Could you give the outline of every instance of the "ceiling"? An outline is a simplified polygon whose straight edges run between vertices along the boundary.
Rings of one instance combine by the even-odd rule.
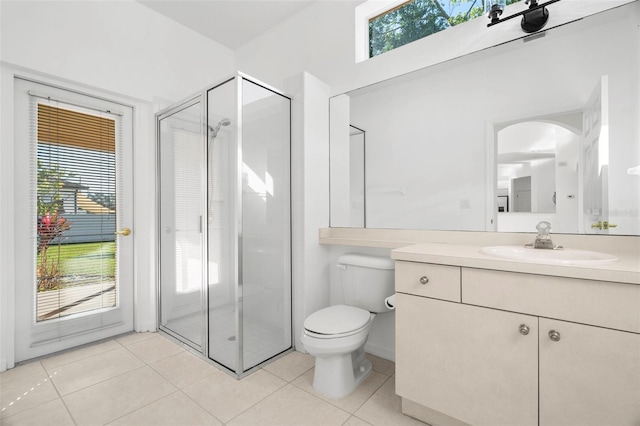
[[[297,13],[318,0],[137,0],[142,4],[181,24],[182,24],[227,47],[234,50],[265,32],[279,23]]]

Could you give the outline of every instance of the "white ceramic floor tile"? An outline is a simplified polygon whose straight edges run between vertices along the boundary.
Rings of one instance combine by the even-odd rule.
[[[318,393],[313,389],[312,384],[315,369],[312,369],[291,383],[296,386],[352,414],[356,412],[383,384],[389,377],[372,370],[368,378],[363,382],[350,394],[342,398],[337,399],[326,397]]]
[[[380,425],[390,425],[399,426],[403,425],[424,426],[424,423],[405,415],[401,411],[401,398],[395,394],[395,376],[391,376],[379,389],[355,414],[358,417],[375,426]]]
[[[105,381],[65,396],[63,398],[71,414],[78,425],[101,425],[115,420],[147,405],[171,393],[176,392],[176,388],[148,366],[145,366],[120,376]]]
[[[101,354],[113,350],[118,349],[123,347],[116,340],[109,340],[104,342],[87,346],[57,354],[41,360],[42,365],[48,370],[86,358]]]
[[[127,345],[126,348],[148,364],[149,364],[178,353],[184,351],[182,347],[176,343],[158,334],[154,335],[156,336],[133,343]]]
[[[24,365],[0,374],[2,426],[52,424],[57,425],[83,425],[99,424],[143,426],[148,425],[212,425],[217,426],[224,422],[230,425],[340,425],[351,426],[384,425],[424,425],[400,413],[400,398],[395,395],[394,380],[386,378],[394,373],[395,366],[393,362],[369,355],[374,371],[351,395],[339,400],[319,396],[312,388],[314,357],[298,352],[292,352],[241,380],[235,379],[158,333],[134,333],[113,340],[67,352]],[[61,400],[54,386],[65,396]]]
[[[296,351],[294,351],[275,361],[263,367],[263,369],[281,378],[286,381],[290,382],[311,369],[315,363],[315,359],[313,356]]]
[[[153,337],[158,336],[158,333],[147,332],[143,332],[139,333],[135,332],[121,336],[116,339],[117,342],[124,346],[128,346],[128,345],[142,341]]]
[[[150,364],[151,367],[180,389],[219,371],[217,368],[187,351],[184,351]]]
[[[387,376],[391,376],[395,374],[395,362],[381,358],[370,354],[366,354],[367,359],[372,363],[373,370],[378,372]]]
[[[28,376],[35,375],[41,375],[46,378],[49,375],[43,367],[40,361],[33,361],[25,364],[19,365],[12,369],[0,373],[0,385],[7,381],[24,378]]]
[[[286,384],[283,380],[263,370],[259,370],[239,381],[223,372],[219,372],[209,376],[183,389],[186,394],[218,419],[225,423],[277,390]]]
[[[288,385],[274,393],[227,423],[230,426],[297,426],[301,425],[310,426],[316,425],[323,426],[341,425],[350,417],[348,413],[288,383]]]
[[[59,398],[59,396],[46,372],[39,362],[35,362],[19,366],[0,375],[0,418],[8,417],[31,409]]]
[[[7,418],[2,419],[1,425],[5,426],[40,426],[44,425],[67,426],[74,426],[75,424],[68,412],[61,399],[58,398],[54,400],[37,406],[31,409]]]
[[[171,394],[128,415],[109,424],[109,426],[174,426],[178,425],[183,426],[217,426],[222,424],[201,407],[183,393],[179,391]]]
[[[61,395],[66,395],[79,390],[143,366],[143,362],[122,346],[118,345],[119,349],[108,351],[91,357],[80,359],[75,362],[58,367],[49,369],[49,373],[56,387]]]
[[[343,426],[371,426],[371,424],[355,416],[351,416],[344,424]]]

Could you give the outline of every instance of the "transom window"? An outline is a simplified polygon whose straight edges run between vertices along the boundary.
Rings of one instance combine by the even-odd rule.
[[[370,58],[435,33],[484,15],[486,0],[409,0],[369,19],[369,54]],[[515,3],[521,0],[507,0],[507,4]]]

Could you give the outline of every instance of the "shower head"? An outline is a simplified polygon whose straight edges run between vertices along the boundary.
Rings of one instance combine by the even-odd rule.
[[[217,136],[218,132],[222,126],[227,126],[231,123],[229,119],[225,118],[222,118],[217,124],[215,128],[212,128],[210,125],[209,128],[212,132],[211,137],[214,138]]]

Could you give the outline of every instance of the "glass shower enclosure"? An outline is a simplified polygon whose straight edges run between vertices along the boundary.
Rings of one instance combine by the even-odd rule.
[[[239,378],[253,368],[292,348],[291,283],[290,120],[291,100],[279,92],[243,74],[239,73],[157,114],[158,157],[157,162],[158,198],[158,305],[159,329],[186,344]]]

